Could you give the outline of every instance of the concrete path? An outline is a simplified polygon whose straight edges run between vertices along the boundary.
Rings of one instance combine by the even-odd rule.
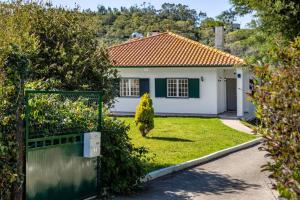
[[[258,151],[258,146],[255,146],[248,149],[234,153],[222,158],[200,166],[174,174],[168,175],[148,183],[146,183],[144,191],[142,191],[134,196],[128,197],[118,197],[117,200],[217,200],[221,199],[226,200],[275,200],[277,194],[271,190],[271,182],[266,172],[261,172],[261,166],[266,163],[266,159],[264,156],[264,152]]]
[[[240,120],[236,119],[221,119],[222,123],[230,127],[239,131],[244,132],[250,134],[254,134],[254,131],[240,122]]]

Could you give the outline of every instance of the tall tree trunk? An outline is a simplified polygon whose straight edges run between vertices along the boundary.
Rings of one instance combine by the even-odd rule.
[[[24,123],[22,117],[23,112],[24,114],[24,74],[21,73],[20,76],[21,81],[20,79],[19,91],[17,91],[17,101],[16,106],[17,104],[16,111],[16,139],[18,147],[18,151],[17,166],[18,174],[25,177],[25,164],[24,143],[25,136],[24,131]],[[14,194],[13,200],[23,200],[24,194],[24,192],[25,182],[21,185],[20,186],[17,182],[14,186],[13,192]]]

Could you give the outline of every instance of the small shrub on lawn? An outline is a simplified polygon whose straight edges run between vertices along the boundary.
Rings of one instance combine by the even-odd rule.
[[[259,131],[265,139],[262,149],[268,152],[268,156],[273,160],[263,167],[265,170],[271,171],[271,177],[276,180],[276,187],[282,196],[291,199],[300,199],[300,37],[298,37],[293,45],[289,48],[278,53],[277,52],[278,61],[276,66],[268,65],[261,67],[256,67],[256,75],[261,79],[261,83],[256,86],[256,92],[254,97],[257,105],[257,114],[261,122],[261,126],[259,127]]]
[[[136,126],[137,126],[143,137],[145,137],[154,127],[154,110],[150,96],[147,92],[146,95],[145,93],[141,98],[140,103],[136,110],[135,119]]]

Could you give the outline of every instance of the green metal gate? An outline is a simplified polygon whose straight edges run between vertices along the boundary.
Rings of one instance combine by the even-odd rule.
[[[84,132],[100,131],[101,127],[101,103],[102,105],[101,93],[97,92],[73,92],[51,91],[40,91],[30,90],[25,92],[26,110],[25,108],[26,133],[26,175],[25,179],[26,183],[26,200],[77,200],[89,198],[97,195],[100,181],[99,175],[100,171],[100,158],[83,158],[83,136]]]

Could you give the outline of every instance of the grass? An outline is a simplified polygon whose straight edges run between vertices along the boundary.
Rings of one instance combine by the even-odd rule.
[[[243,143],[255,138],[255,136],[237,131],[226,126],[217,118],[202,118],[180,117],[167,117],[155,118],[155,127],[146,137],[142,137],[138,130],[135,126],[133,118],[125,117],[118,118],[124,121],[131,126],[129,136],[135,146],[143,146],[148,148],[150,155],[153,159],[146,164],[148,172],[161,168],[177,164],[200,157],[204,156],[217,151]]]

